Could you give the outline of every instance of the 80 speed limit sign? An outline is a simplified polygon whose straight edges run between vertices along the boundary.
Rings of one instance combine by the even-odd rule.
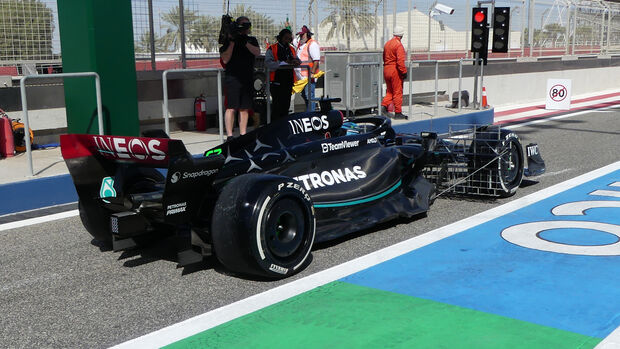
[[[547,84],[546,109],[553,110],[570,110],[571,90],[571,79],[548,79]]]

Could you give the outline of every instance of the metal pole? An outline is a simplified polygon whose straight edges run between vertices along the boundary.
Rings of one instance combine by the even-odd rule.
[[[577,34],[576,29],[577,31],[577,6],[574,6],[573,17],[573,31],[572,50],[572,54],[575,55],[576,33]]]
[[[168,136],[170,136],[169,114],[168,103],[168,96],[167,79],[167,75],[169,71],[170,70],[165,70],[162,75],[163,97],[163,112],[165,127],[165,131]]]
[[[186,67],[186,61],[185,40],[185,32],[184,11],[184,7],[183,0],[179,0],[179,16],[180,23],[179,27],[181,38],[181,58],[182,68],[185,69]]]
[[[524,57],[525,51],[524,52],[525,40],[524,36],[525,34],[525,0],[523,0],[522,4],[521,13],[521,35],[520,41],[521,45],[521,57]]]
[[[271,103],[270,98],[271,100],[270,87],[270,71],[269,66],[265,65],[266,86],[265,90],[266,94],[266,103],[267,123],[270,124],[271,122]]]
[[[413,65],[411,60],[409,60],[408,63],[409,63],[408,68],[409,68],[408,75],[408,79],[409,83],[408,87],[409,93],[409,113],[413,113],[412,93],[413,89],[412,90],[412,85]]]
[[[396,14],[397,0],[393,0],[393,20],[392,27],[393,29],[396,25]]]
[[[469,56],[469,50],[467,49],[469,45],[471,36],[470,32],[471,20],[470,16],[472,11],[471,12],[470,0],[466,0],[466,14],[465,18],[466,22],[465,25],[466,31],[465,42],[465,46],[466,58],[470,57]]]
[[[459,71],[458,90],[458,112],[460,113],[462,109],[462,100],[461,96],[462,92],[462,66],[463,60],[461,59],[459,59]]]
[[[152,70],[155,71],[156,69],[155,45],[155,41],[153,14],[153,5],[152,0],[148,0],[148,11],[149,29],[150,35],[149,42],[150,46],[151,66]]]
[[[387,29],[387,19],[386,4],[387,0],[383,0],[382,8],[383,12],[382,39],[382,45],[380,46],[384,46],[387,41],[387,37],[386,33]],[[395,1],[397,0],[392,0]]]
[[[377,84],[378,88],[377,90],[378,100],[377,115],[381,115],[382,94],[382,87],[383,83],[382,82],[383,78],[382,69],[382,65],[380,62],[377,66],[378,76]]]
[[[104,135],[105,133],[104,125],[103,121],[102,108],[101,91],[100,82],[100,78],[98,74],[97,73],[93,73],[95,77],[96,98],[97,102],[98,122],[99,135]]]
[[[475,53],[474,54],[474,85],[473,94],[474,92],[473,99],[473,106],[474,110],[477,107],[478,103],[478,85],[479,65],[478,67],[479,61],[479,53],[477,52]]]
[[[482,107],[482,97],[484,74],[484,60],[481,60],[480,65],[480,98],[481,100],[479,104],[479,111]]]
[[[292,23],[293,33],[296,33],[297,28],[296,17],[296,0],[292,0]],[[319,28],[314,28],[316,32],[316,30]]]
[[[347,64],[345,72],[345,99],[345,106],[346,110],[345,117],[347,117],[348,119],[349,113],[349,96],[351,95],[350,86],[350,66],[351,65]]]
[[[410,58],[412,50],[411,42],[412,34],[411,36],[412,30],[412,13],[411,15],[412,7],[412,0],[408,0],[408,14],[407,18],[408,26],[408,37],[407,44],[408,42],[407,51],[406,61],[412,59]]]
[[[528,39],[529,57],[533,57],[533,50],[534,30],[534,14],[535,0],[528,0]]]
[[[217,96],[218,102],[218,108],[219,128],[220,142],[223,143],[224,141],[223,125],[224,123],[224,114],[222,96],[223,98],[222,83],[222,70],[218,68],[217,73],[217,78],[218,98]]]
[[[27,106],[25,80],[29,77],[27,76],[21,79],[20,83],[20,87],[22,103],[22,107],[24,128],[24,140],[26,147],[26,151],[30,175],[34,177],[34,172],[33,168],[31,148],[29,136],[29,120]]]
[[[566,19],[565,38],[565,55],[569,55],[569,49],[570,43],[569,45],[570,27],[571,14],[570,11],[570,5],[568,2],[566,5]]]
[[[439,63],[437,60],[435,63],[435,83],[434,102],[434,111],[433,116],[437,116],[438,102],[438,89],[439,69]]]
[[[607,26],[607,37],[606,54],[609,54],[610,47],[610,43],[611,25],[611,16],[612,18],[611,10],[611,6],[608,6],[608,14],[607,21],[608,19]]]
[[[605,18],[607,11],[605,8],[602,12],[603,18],[602,16],[601,26],[600,43],[599,50],[599,54],[603,54],[604,33],[604,28]]]
[[[432,6],[430,10],[429,8],[428,17],[428,32],[427,51],[428,49],[427,59],[430,60],[431,58],[431,52],[430,54],[431,46],[431,20]]]

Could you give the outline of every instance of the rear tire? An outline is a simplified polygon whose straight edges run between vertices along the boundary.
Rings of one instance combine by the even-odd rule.
[[[220,194],[213,213],[212,230],[213,248],[218,259],[227,269],[238,273],[275,279],[285,278],[301,270],[308,260],[315,236],[315,219],[312,201],[303,186],[291,178],[265,174],[246,174],[230,180]]]

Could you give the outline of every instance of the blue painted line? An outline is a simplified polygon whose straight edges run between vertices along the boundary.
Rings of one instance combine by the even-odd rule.
[[[342,281],[469,308],[603,339],[620,325],[620,255],[594,256],[559,253],[523,247],[504,240],[500,234],[506,228],[524,223],[554,221],[596,222],[620,225],[619,208],[594,208],[587,210],[585,215],[557,216],[550,211],[556,206],[570,202],[600,200],[618,202],[619,198],[588,194],[598,189],[620,191],[618,187],[608,187],[611,183],[620,182],[619,170],[513,212],[368,269],[346,277]],[[549,229],[538,236],[562,244],[574,244],[582,246],[607,245],[619,242],[617,237],[600,231],[567,229]]]
[[[454,130],[465,129],[469,125],[473,124],[478,125],[488,125],[493,124],[494,118],[494,109],[489,109],[476,112],[448,117],[444,117],[411,122],[392,126],[397,133],[419,133],[423,131],[429,131],[441,134],[448,133],[452,124]],[[458,125],[462,126],[459,129]]]
[[[67,174],[50,177],[34,179],[8,184],[0,184],[0,198],[2,198],[0,205],[0,215],[8,214],[50,206],[69,203],[77,201],[78,197],[70,175]]]
[[[377,200],[384,197],[388,195],[398,188],[402,184],[402,180],[399,180],[396,184],[389,189],[382,193],[368,198],[358,200],[348,201],[349,202],[330,203],[322,204],[320,203],[313,205],[317,208],[339,207],[350,206],[365,203],[372,201]]]

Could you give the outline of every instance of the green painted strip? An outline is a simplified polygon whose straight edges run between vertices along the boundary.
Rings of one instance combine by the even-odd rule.
[[[402,184],[402,180],[399,180],[395,185],[386,191],[382,193],[365,199],[357,200],[346,202],[339,203],[321,204],[315,204],[314,207],[319,208],[338,207],[349,206],[368,202],[380,199],[388,195],[395,190]]]
[[[334,282],[187,338],[166,347],[178,349],[197,348],[462,348],[525,348],[529,349],[566,348],[592,348],[599,343],[600,339],[451,305],[341,282]]]

